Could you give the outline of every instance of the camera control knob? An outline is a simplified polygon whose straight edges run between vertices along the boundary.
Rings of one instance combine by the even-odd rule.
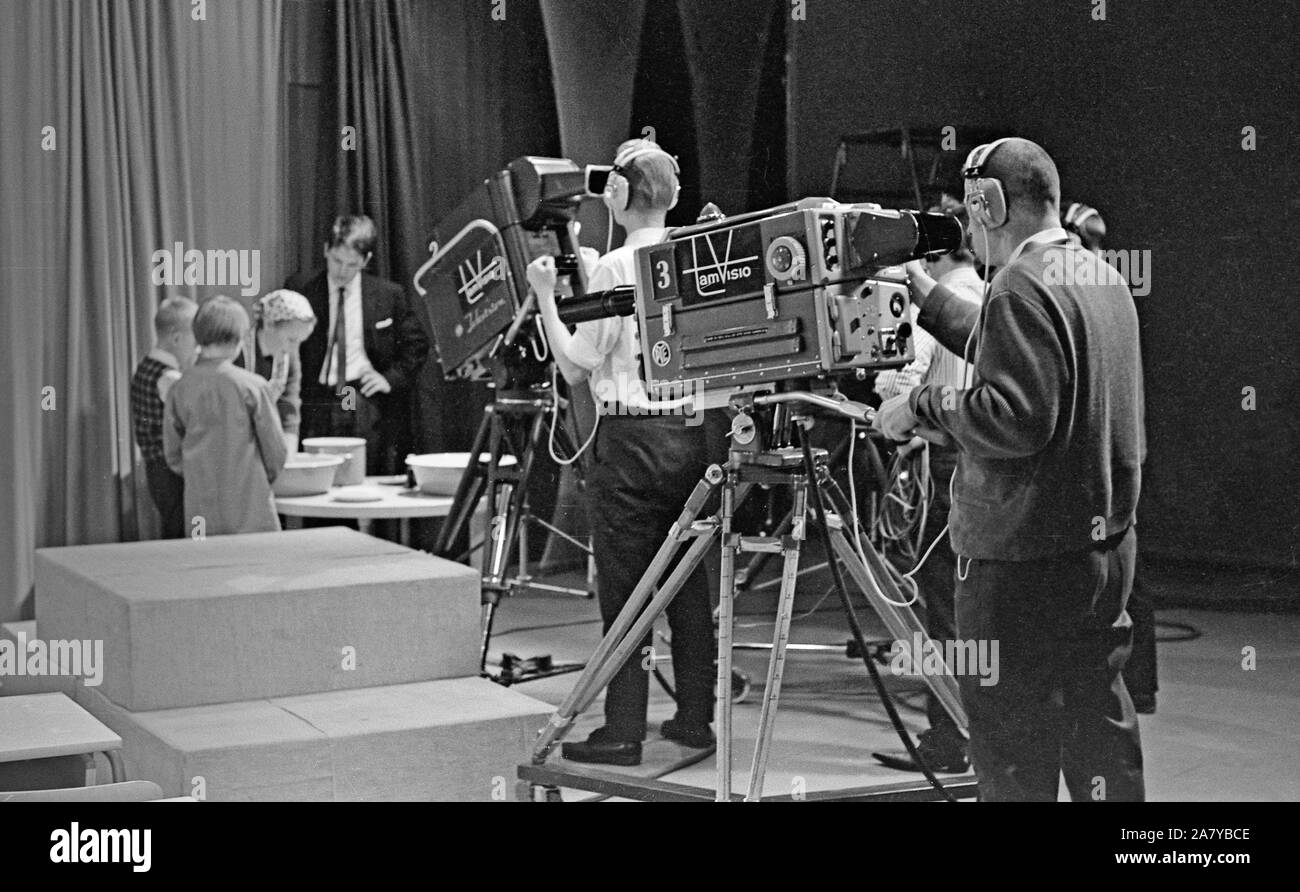
[[[737,445],[748,445],[753,441],[756,434],[756,427],[752,418],[746,412],[740,412],[733,418],[730,434]]]
[[[765,256],[767,270],[774,280],[781,283],[800,281],[806,277],[807,257],[804,246],[792,236],[778,236],[768,246]]]

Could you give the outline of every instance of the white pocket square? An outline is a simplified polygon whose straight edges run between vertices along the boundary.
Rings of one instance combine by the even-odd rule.
[[[393,319],[390,317],[376,323],[374,327],[376,329],[383,329],[388,327],[393,324]]]

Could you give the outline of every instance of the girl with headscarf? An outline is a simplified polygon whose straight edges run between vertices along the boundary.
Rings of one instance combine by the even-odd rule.
[[[252,302],[252,325],[244,342],[239,364],[266,379],[269,392],[276,405],[284,432],[285,444],[289,454],[297,453],[301,411],[301,366],[297,347],[314,329],[316,319],[308,298],[296,292],[280,288]]]

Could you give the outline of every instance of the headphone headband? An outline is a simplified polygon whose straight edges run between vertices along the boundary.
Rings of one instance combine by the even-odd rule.
[[[644,173],[634,164],[638,159],[659,156],[667,159],[671,165],[674,175],[679,176],[680,170],[677,160],[656,143],[646,138],[629,144],[617,154],[611,172],[621,175],[627,182],[627,192],[623,208],[630,207],[636,182],[644,177]]]
[[[626,147],[616,157],[614,163],[614,170],[621,173],[623,169],[639,158],[655,155],[661,155],[669,160],[675,174],[680,175],[680,169],[677,160],[656,143],[647,139],[643,139]]]
[[[993,142],[978,146],[970,152],[963,167],[963,178],[968,179],[980,178],[984,176],[984,169],[995,149],[1011,138],[1007,137],[998,139]]]
[[[1092,217],[1100,218],[1100,213],[1095,208],[1076,202],[1070,204],[1064,216],[1063,227],[1077,232],[1081,230],[1084,222]]]

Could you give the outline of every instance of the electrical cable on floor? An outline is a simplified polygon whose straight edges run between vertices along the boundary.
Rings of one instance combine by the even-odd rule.
[[[565,628],[602,623],[602,618],[583,620],[577,620],[569,622],[516,627],[502,630],[494,630],[493,635],[494,639],[502,637],[510,634],[560,628]]]

